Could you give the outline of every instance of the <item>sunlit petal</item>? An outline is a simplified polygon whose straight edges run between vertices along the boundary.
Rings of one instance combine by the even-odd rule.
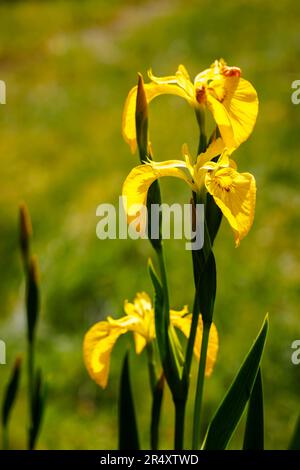
[[[226,147],[230,149],[234,149],[238,146],[235,139],[232,124],[228,113],[226,109],[221,102],[216,99],[215,97],[208,95],[207,100],[207,105],[209,109],[212,113],[218,127],[223,140]]]
[[[237,247],[241,241],[248,233],[252,225],[255,211],[256,189],[256,185],[254,177],[249,173],[239,173],[232,167],[214,170],[216,171],[207,172],[205,179],[205,184],[208,191],[212,196],[231,226],[234,232],[236,244]]]
[[[217,357],[218,349],[218,335],[217,330],[214,324],[212,323],[209,337],[209,341],[207,355],[205,375],[208,376],[211,374]],[[184,335],[188,338],[190,333],[191,324],[192,318],[192,314],[187,314],[187,310],[185,309],[179,312],[172,310],[170,312],[170,319],[173,325],[177,328],[181,330]],[[198,360],[200,359],[200,353],[202,337],[203,329],[203,325],[201,315],[199,317],[197,331],[195,341],[194,349],[194,353]]]
[[[255,124],[258,112],[258,99],[256,91],[250,82],[242,78],[238,78],[233,76],[225,79],[225,96],[223,104],[227,111],[232,127],[236,147],[246,140],[252,132]]]
[[[188,184],[193,187],[193,185],[190,178],[185,170],[186,166],[185,162],[172,160],[153,164],[148,164],[140,165],[134,168],[127,177],[123,185],[123,189],[122,193],[126,211],[129,221],[136,217],[141,207],[146,206],[148,189],[155,180],[161,177],[170,176],[184,180]]]
[[[112,350],[119,336],[126,333],[127,329],[110,325],[107,321],[102,321],[97,323],[89,329],[84,338],[83,347],[83,352],[85,365],[91,377],[100,387],[105,388],[107,384],[110,365],[110,358]]]

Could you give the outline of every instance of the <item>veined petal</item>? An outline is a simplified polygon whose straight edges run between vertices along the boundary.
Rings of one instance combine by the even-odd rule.
[[[153,182],[157,179],[164,176],[170,176],[182,179],[188,184],[193,187],[193,184],[183,168],[185,167],[185,162],[179,161],[181,168],[177,167],[176,161],[172,160],[153,164],[145,164],[137,166],[128,175],[124,183],[122,192],[125,209],[129,221],[135,218],[140,210],[141,206],[146,206],[148,189]]]
[[[207,107],[212,113],[218,127],[223,140],[226,147],[231,150],[236,148],[238,146],[236,141],[234,135],[232,124],[227,110],[223,104],[214,97],[207,93]]]
[[[252,225],[254,217],[256,196],[256,185],[254,177],[249,173],[238,173],[233,167],[221,168],[214,171],[208,171],[205,177],[205,184],[208,191],[212,196],[233,229],[235,237],[236,247],[240,242],[248,233]]]
[[[136,129],[135,118],[136,106],[137,86],[134,86],[129,93],[125,102],[122,118],[122,132],[124,140],[128,143],[131,149],[132,153],[134,153],[136,149]],[[144,86],[146,97],[148,103],[156,97],[163,94],[169,94],[176,95],[188,100],[188,97],[185,91],[176,84],[170,84],[166,83],[162,84],[155,83],[144,84]]]
[[[83,347],[84,362],[90,376],[100,387],[104,388],[107,386],[110,364],[110,358],[112,350],[119,336],[125,333],[128,329],[117,326],[112,326],[106,321],[102,321],[97,323],[89,329],[84,338]]]
[[[205,374],[207,377],[211,374],[215,363],[218,351],[218,335],[217,330],[214,324],[212,323],[209,337],[209,341],[207,355]],[[178,311],[170,310],[170,320],[175,327],[181,330],[184,335],[188,338],[190,333],[191,324],[192,318],[192,314],[187,314],[187,310],[183,309],[182,311]],[[200,360],[200,353],[203,330],[203,324],[202,319],[200,314],[199,317],[197,331],[195,341],[194,349],[194,353],[197,359]]]
[[[226,77],[224,86],[225,90],[225,95],[223,104],[227,111],[232,126],[235,143],[237,147],[249,137],[253,130],[256,120],[258,112],[258,99],[256,91],[250,82],[242,78],[231,76],[233,77]]]

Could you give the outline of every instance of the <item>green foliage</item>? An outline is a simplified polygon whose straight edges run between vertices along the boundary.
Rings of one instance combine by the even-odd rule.
[[[268,330],[268,319],[266,318],[259,334],[244,361],[237,375],[213,418],[209,426],[203,445],[204,450],[225,450],[240,420],[246,405],[251,395],[259,368]]]
[[[261,368],[259,368],[257,375],[251,394],[249,401],[244,439],[243,450],[264,450],[264,415],[263,392],[262,377]]]
[[[299,417],[296,423],[295,429],[289,446],[289,450],[300,450],[300,417]]]
[[[123,141],[120,132],[122,107],[129,88],[136,83],[136,69],[144,73],[151,66],[156,74],[170,74],[182,61],[193,76],[221,55],[232,65],[241,65],[244,75],[256,85],[260,100],[260,112],[254,136],[237,151],[239,171],[251,171],[257,177],[258,199],[254,226],[248,237],[235,249],[230,230],[224,222],[215,244],[215,255],[218,266],[218,294],[215,307],[215,321],[220,335],[220,349],[215,374],[207,381],[206,408],[203,418],[205,425],[243,357],[249,335],[255,335],[257,323],[264,311],[270,311],[272,330],[264,363],[266,448],[286,448],[294,426],[290,418],[298,407],[300,388],[300,369],[290,363],[290,345],[299,333],[298,317],[300,274],[298,256],[300,249],[299,228],[299,107],[290,104],[290,83],[299,77],[299,67],[294,57],[299,49],[297,34],[300,5],[292,0],[253,2],[232,1],[220,2],[213,9],[209,0],[158,3],[153,11],[146,1],[99,1],[71,2],[66,0],[29,2],[5,2],[0,7],[3,22],[0,33],[1,79],[7,82],[7,105],[0,106],[1,158],[0,227],[1,233],[0,258],[3,267],[0,286],[1,304],[1,337],[9,338],[9,358],[14,358],[24,341],[18,326],[22,318],[18,306],[24,296],[18,249],[16,209],[21,200],[26,200],[31,208],[35,231],[35,248],[41,256],[43,326],[36,347],[42,363],[47,365],[47,382],[50,381],[46,424],[39,440],[40,448],[110,448],[115,445],[117,418],[114,407],[116,386],[125,340],[118,347],[113,358],[110,385],[105,394],[97,390],[85,372],[81,355],[82,336],[90,325],[108,314],[121,315],[123,300],[131,297],[141,288],[151,293],[151,284],[145,269],[145,261],[152,252],[148,242],[98,241],[95,235],[95,209],[100,202],[116,203],[125,176],[138,160]],[[180,147],[186,140],[194,154],[197,150],[196,125],[193,113],[183,101],[173,97],[161,97],[149,106],[150,137],[157,160],[180,158]],[[165,245],[170,278],[170,294],[173,308],[188,303],[192,309],[193,281],[190,271],[190,256],[179,241],[171,241]],[[144,405],[147,367],[142,370],[143,358],[138,356],[140,377],[133,377],[140,414],[141,441],[147,445],[148,409]],[[13,431],[12,446],[22,448],[24,435],[19,425],[20,416],[26,419],[26,393],[21,387],[16,413],[11,416]],[[189,191],[181,182],[162,181],[163,201],[188,203]],[[172,410],[165,399],[161,446],[171,446],[170,428],[173,422]],[[0,368],[0,395],[8,379],[12,364]],[[243,432],[239,427],[229,446],[241,449]],[[186,422],[191,422],[191,413],[188,409]]]
[[[14,366],[12,370],[11,376],[5,390],[3,399],[2,408],[2,414],[1,419],[2,423],[3,443],[3,448],[8,450],[9,446],[8,426],[11,413],[14,406],[19,388],[20,377],[21,373],[21,363],[22,361],[20,357],[18,357],[15,362]]]
[[[129,353],[127,352],[124,359],[121,375],[119,402],[119,450],[137,450],[140,448],[134,402],[130,380],[129,363]]]
[[[33,394],[32,401],[31,420],[29,434],[29,444],[28,446],[31,450],[35,448],[36,443],[41,427],[41,425],[45,409],[46,397],[46,389],[42,379],[42,373],[40,369],[38,369],[35,377]]]

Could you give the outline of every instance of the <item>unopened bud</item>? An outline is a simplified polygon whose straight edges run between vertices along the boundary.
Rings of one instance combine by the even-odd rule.
[[[29,342],[33,342],[35,329],[38,317],[39,309],[39,274],[38,263],[37,259],[34,255],[30,260],[29,266],[29,270],[27,282],[27,318],[28,338]]]
[[[21,203],[19,208],[20,238],[20,246],[22,255],[25,260],[28,260],[29,256],[30,248],[30,239],[32,235],[32,227],[30,215],[26,204],[25,203]]]
[[[136,99],[136,112],[135,116],[136,126],[136,130],[137,142],[139,150],[140,158],[141,162],[145,162],[147,160],[148,152],[148,107],[143,78],[142,74],[138,74],[137,96]]]

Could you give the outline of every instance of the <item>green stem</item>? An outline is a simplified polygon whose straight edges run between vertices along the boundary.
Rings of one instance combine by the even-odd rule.
[[[28,341],[28,396],[28,407],[29,417],[28,440],[28,449],[32,448],[30,444],[31,440],[31,431],[33,423],[32,424],[33,416],[33,412],[34,390],[34,345],[33,341]]]
[[[188,340],[185,360],[183,377],[186,381],[187,384],[189,380],[189,378],[190,372],[193,354],[194,345],[195,341],[198,323],[199,315],[199,311],[198,307],[197,296],[195,295],[192,315],[192,319],[190,333]]]
[[[197,329],[199,316],[198,299],[198,289],[197,287],[198,279],[195,279],[195,292],[193,308],[191,328],[187,346],[186,353],[183,378],[184,377],[188,382],[193,354],[194,344],[196,336]],[[198,255],[202,254],[201,264],[200,268],[204,270],[205,261],[207,260],[211,250],[212,249],[206,219],[204,221],[204,244]],[[195,203],[205,203],[206,199],[206,194],[195,194]],[[199,262],[200,265],[200,259]]]
[[[147,344],[148,365],[150,385],[152,393],[156,390],[155,389],[157,382],[158,378],[156,370],[156,365],[154,355],[154,351],[153,342],[152,344],[151,342]]]
[[[9,426],[5,425],[2,430],[2,442],[3,450],[8,450],[9,448],[9,438],[8,427]]]
[[[177,334],[171,329],[174,328],[170,324],[170,315],[169,298],[167,277],[163,249],[162,245],[157,252],[161,276],[162,286],[164,294],[165,327],[167,346],[168,351],[167,356],[168,366],[170,366],[171,374],[166,374],[166,377],[171,390],[175,407],[175,435],[174,440],[175,449],[183,449],[184,424],[185,410],[187,393],[182,392],[182,386],[180,374],[179,372],[180,368],[178,361],[178,357],[176,353],[176,346],[174,343],[174,335],[172,338],[172,333]]]
[[[203,327],[203,331],[201,347],[200,359],[198,373],[196,392],[195,399],[194,411],[193,432],[193,442],[192,440],[193,449],[195,450],[199,449],[200,443],[201,417],[201,412],[203,395],[205,374],[206,361],[208,346],[211,323],[204,323]]]
[[[158,258],[162,284],[164,296],[164,302],[165,318],[166,326],[170,325],[169,324],[169,298],[168,285],[166,269],[165,262],[165,258],[164,253],[162,245],[160,248],[156,250]]]
[[[175,428],[174,445],[174,449],[177,450],[181,450],[183,449],[184,441],[184,422],[185,418],[186,400],[177,400],[179,401],[174,401],[175,409]]]
[[[198,150],[197,155],[198,155],[206,150],[207,144],[206,128],[205,123],[205,110],[203,106],[199,106],[196,110],[196,116],[199,127],[200,132],[199,139]]]
[[[162,400],[163,394],[163,384],[158,377],[156,369],[156,364],[154,354],[154,348],[153,343],[148,343],[147,346],[148,361],[148,365],[150,384],[152,395],[151,423],[150,428],[150,442],[152,450],[158,450],[159,434],[159,428],[161,409]]]

